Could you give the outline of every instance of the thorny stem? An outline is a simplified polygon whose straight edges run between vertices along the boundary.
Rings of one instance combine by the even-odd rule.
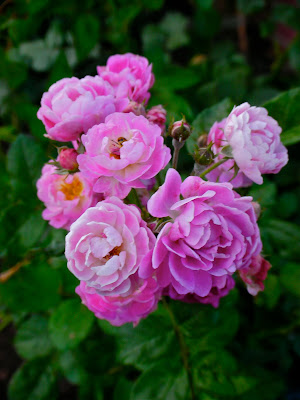
[[[225,162],[229,160],[227,159],[229,158],[225,157],[224,158],[216,163],[213,164],[208,168],[202,172],[199,176],[200,178],[204,178],[206,175],[207,174]]]
[[[172,144],[174,148],[173,156],[172,161],[172,168],[176,169],[177,167],[179,155],[180,150],[184,145],[185,141],[183,141],[181,142],[175,139],[173,139]]]
[[[181,356],[185,370],[186,370],[189,384],[191,393],[191,398],[192,400],[196,400],[195,390],[194,385],[191,367],[189,363],[188,354],[189,356],[189,351],[185,342],[184,337],[172,311],[164,297],[163,296],[162,301],[163,305],[167,311],[169,315],[176,335],[179,343],[180,348]]]

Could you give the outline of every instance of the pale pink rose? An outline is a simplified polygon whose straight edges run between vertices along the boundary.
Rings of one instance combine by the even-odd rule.
[[[38,198],[45,204],[46,208],[43,212],[42,215],[45,220],[49,220],[50,225],[56,228],[63,228],[68,230],[71,224],[78,219],[87,208],[96,204],[101,199],[99,195],[93,193],[91,182],[84,178],[80,172],[67,175],[62,175],[56,174],[56,167],[48,164],[46,164],[42,170],[42,176],[37,182]]]
[[[71,227],[70,231],[66,238],[66,257],[68,261],[68,268],[78,279],[86,282],[88,287],[93,287],[101,296],[129,296],[135,289],[135,273],[143,261],[144,256],[154,247],[155,237],[142,219],[140,210],[135,205],[126,205],[119,198],[111,197],[100,202],[94,207],[89,208]]]
[[[75,77],[61,79],[50,87],[48,92],[43,94],[41,102],[41,106],[37,114],[38,118],[44,123],[47,133],[47,137],[54,140],[64,142],[77,140],[81,134],[87,132],[89,128],[104,121],[106,116],[116,111],[122,111],[128,104],[128,99],[116,99],[114,96],[114,90],[110,84],[98,76],[93,77],[87,76],[81,80]]]
[[[227,296],[230,291],[234,288],[235,282],[231,275],[224,275],[222,276],[212,276],[212,287],[209,293],[205,297],[201,297],[195,294],[190,294],[181,295],[177,293],[174,287],[170,286],[163,290],[163,294],[175,300],[179,300],[188,303],[197,303],[210,304],[215,308],[219,307],[219,303],[221,298]]]
[[[59,149],[58,161],[60,165],[62,168],[70,171],[75,170],[78,168],[77,158],[78,154],[76,150],[71,148],[63,148]]]
[[[147,119],[151,122],[157,125],[161,128],[161,133],[163,134],[165,133],[166,125],[166,111],[163,107],[162,105],[156,105],[148,110],[147,113]]]
[[[135,327],[141,319],[146,317],[157,308],[158,301],[161,297],[161,290],[158,286],[156,281],[152,278],[145,280],[139,279],[135,273],[134,280],[135,287],[131,294],[125,297],[121,296],[102,296],[98,294],[94,288],[89,288],[85,282],[81,281],[80,285],[76,289],[76,293],[81,297],[83,304],[93,312],[97,318],[106,320],[115,326],[120,326],[126,323],[132,323]]]
[[[239,274],[244,283],[246,284],[248,292],[255,297],[259,292],[264,290],[264,282],[267,276],[268,272],[272,265],[260,255],[258,255],[253,257],[251,264],[247,267],[239,270]]]
[[[148,92],[154,84],[154,76],[152,72],[152,64],[144,57],[130,53],[127,53],[119,56],[119,54],[109,57],[106,66],[98,66],[97,71],[100,76],[114,87],[116,95],[119,98],[126,97],[139,103],[147,104],[151,94]]]
[[[140,277],[145,278],[155,275],[160,286],[165,287],[172,285],[178,294],[184,295],[189,293],[204,297],[210,293],[213,286],[213,276],[219,276],[230,275],[240,268],[249,266],[253,256],[260,253],[262,246],[251,197],[242,197],[232,190],[232,185],[228,183],[211,183],[194,176],[188,177],[182,184],[180,174],[175,169],[168,169],[165,182],[151,198],[148,203],[148,210],[151,215],[160,218],[167,218],[158,236],[153,251],[149,252],[139,270]]]
[[[226,182],[230,182],[234,188],[245,187],[252,185],[252,180],[246,177],[244,173],[240,169],[234,178],[235,173],[234,166],[234,160],[230,159],[223,164],[216,168],[206,175],[206,176],[209,181],[222,183]],[[210,130],[207,140],[208,144],[212,142],[212,150],[216,157],[214,160],[215,163],[223,159],[224,155],[220,153],[223,147],[224,147],[228,144],[227,140],[224,135],[224,129],[226,121],[226,118],[219,122],[215,122]]]
[[[248,103],[244,103],[234,108],[227,119],[224,128],[224,135],[228,143],[231,147],[234,160],[240,169],[249,179],[258,184],[262,184],[263,180],[261,174],[278,173],[281,169],[288,161],[287,149],[283,145],[280,140],[280,134],[282,130],[275,119],[269,116],[267,110],[261,107],[251,107]]]
[[[132,187],[137,188],[146,188],[144,181],[152,178],[167,165],[171,157],[169,148],[163,144],[160,128],[156,125],[151,124],[144,116],[137,116],[132,113],[127,114],[121,113],[114,113],[106,118],[105,123],[97,125],[90,129],[87,134],[82,136],[82,142],[86,150],[85,154],[79,155],[77,159],[79,164],[79,168],[85,176],[95,181],[94,190],[108,195],[116,195],[121,198],[125,198]]]

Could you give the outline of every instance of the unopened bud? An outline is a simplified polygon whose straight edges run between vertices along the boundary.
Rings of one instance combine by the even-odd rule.
[[[197,164],[204,165],[208,165],[212,164],[215,156],[210,147],[203,147],[195,150],[194,157],[194,159]]]
[[[207,134],[203,134],[200,136],[199,137],[197,141],[197,144],[200,148],[203,147],[207,146],[207,142],[208,136]]]
[[[261,212],[261,207],[259,203],[254,201],[252,201],[252,203],[256,217],[257,217],[257,220],[260,216]]]
[[[78,165],[77,160],[78,153],[75,149],[63,147],[59,149],[58,161],[61,167],[62,168],[66,170],[73,171],[78,169]]]
[[[138,116],[140,116],[141,115],[146,117],[146,113],[145,109],[143,105],[134,101],[130,101],[126,108],[122,111],[125,113],[129,113],[131,112]]]
[[[187,140],[191,133],[191,128],[189,124],[185,121],[185,119],[180,120],[182,121],[177,121],[172,124],[169,128],[169,132],[171,137],[176,140],[180,142],[185,142],[183,141]]]
[[[161,106],[163,105],[158,105],[153,107],[147,111],[147,119],[152,123],[157,125],[161,128],[161,132],[163,135],[165,131],[166,117],[166,110]]]

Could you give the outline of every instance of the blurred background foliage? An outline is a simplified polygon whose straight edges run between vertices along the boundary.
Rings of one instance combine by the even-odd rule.
[[[99,400],[183,400],[191,398],[190,383],[181,357],[188,357],[196,400],[232,399],[300,400],[299,370],[300,366],[300,232],[299,228],[300,178],[299,140],[300,136],[300,1],[242,0],[191,0],[176,3],[170,0],[81,0],[4,0],[0,6],[0,165],[1,171],[0,230],[0,398],[12,400],[84,399]],[[53,146],[43,137],[44,129],[36,114],[42,94],[54,82],[64,77],[96,75],[96,65],[104,65],[111,54],[129,52],[145,55],[153,64],[156,80],[149,105],[163,104],[171,117],[180,118],[182,113],[196,127],[196,133],[207,131],[215,120],[225,117],[233,105],[246,101],[253,105],[265,105],[284,128],[283,139],[289,147],[290,162],[279,175],[267,178],[262,186],[253,185],[249,193],[262,204],[263,212],[259,222],[266,256],[273,266],[267,279],[265,292],[252,299],[238,281],[238,288],[222,301],[218,311],[209,306],[169,302],[166,309],[162,304],[155,313],[134,328],[128,325],[118,328],[96,319],[81,303],[73,291],[78,282],[67,269],[64,254],[64,231],[52,229],[41,217],[42,205],[37,199],[35,183],[43,165],[53,153]],[[192,158],[187,153],[193,149],[192,137],[187,150],[182,151],[179,168],[183,175],[188,175],[192,168]],[[178,330],[185,345],[185,355],[178,349]],[[170,308],[174,313],[176,321],[170,319]]]

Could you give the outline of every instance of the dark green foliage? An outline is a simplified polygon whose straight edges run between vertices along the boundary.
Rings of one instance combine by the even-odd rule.
[[[176,3],[164,0],[89,0],[83,1],[17,0],[2,2],[0,16],[0,181],[1,185],[0,208],[0,273],[16,269],[10,278],[0,282],[0,335],[5,335],[5,326],[11,321],[17,333],[11,341],[23,361],[7,374],[13,374],[6,394],[9,400],[50,400],[70,398],[85,400],[190,400],[194,391],[194,400],[291,400],[299,396],[300,318],[300,231],[299,227],[300,181],[299,143],[300,139],[300,72],[299,32],[290,43],[283,43],[277,33],[278,23],[299,31],[299,9],[283,2],[256,0],[218,1],[204,0]],[[283,129],[282,140],[289,148],[290,163],[277,175],[266,177],[262,186],[254,185],[248,190],[241,190],[241,194],[249,194],[262,205],[262,212],[259,220],[265,255],[272,265],[263,293],[252,299],[238,279],[235,291],[222,301],[217,311],[208,305],[188,304],[172,301],[159,305],[158,310],[134,328],[130,324],[117,328],[97,319],[81,303],[74,291],[79,282],[67,269],[64,253],[65,230],[54,230],[41,217],[43,206],[36,196],[36,182],[40,175],[43,164],[56,154],[54,146],[44,137],[45,129],[36,116],[42,94],[51,84],[64,77],[96,75],[96,65],[104,65],[111,54],[128,52],[143,54],[152,62],[156,80],[149,105],[163,104],[168,112],[168,123],[172,118],[180,119],[185,115],[193,130],[186,147],[180,152],[179,169],[183,177],[189,175],[193,167],[192,153],[198,137],[208,132],[213,123],[226,117],[234,106],[246,101],[253,105],[264,105]],[[66,385],[71,387],[70,397],[65,391]]]

